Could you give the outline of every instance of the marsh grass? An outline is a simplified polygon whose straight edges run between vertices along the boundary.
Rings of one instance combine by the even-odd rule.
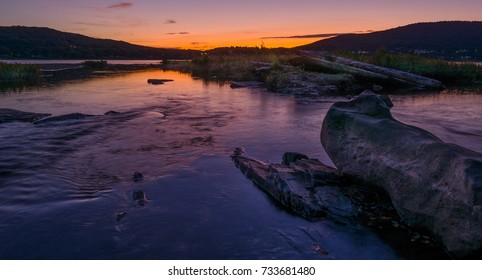
[[[13,64],[4,63],[0,62],[0,83],[8,83],[27,82],[29,83],[34,82],[38,82],[40,79],[40,71],[39,67],[35,65]]]
[[[249,55],[212,55],[204,54],[192,60],[191,64],[191,68],[193,76],[200,77],[204,79],[225,81],[232,80],[236,81],[249,80],[256,80],[260,78],[253,71],[253,67],[252,62],[261,62],[270,63],[273,69],[279,68],[282,64],[287,62],[292,57],[289,55],[277,55],[271,54]]]
[[[448,61],[440,59],[427,58],[410,54],[391,54],[385,51],[379,51],[373,54],[363,54],[363,55],[352,53],[340,53],[335,55],[341,56],[360,61],[385,67],[396,69],[424,76],[439,80],[446,84],[470,84],[482,81],[482,66],[473,63],[465,62],[461,63]]]
[[[85,68],[89,70],[103,70],[107,68],[108,64],[109,63],[105,60],[87,60],[82,63]]]
[[[20,90],[27,87],[34,86],[38,85],[41,80],[40,68],[36,65],[12,64],[0,62],[0,91],[9,90]]]

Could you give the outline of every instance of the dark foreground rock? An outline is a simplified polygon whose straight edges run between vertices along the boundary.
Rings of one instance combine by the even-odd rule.
[[[285,153],[282,164],[270,164],[250,158],[246,156],[243,149],[237,148],[232,156],[235,163],[244,174],[281,204],[292,211],[301,216],[310,219],[316,219],[328,217],[337,220],[345,220],[353,218],[357,216],[357,209],[351,202],[336,186],[340,184],[338,175],[336,170],[323,164],[315,159],[310,159],[304,155],[296,153]]]
[[[404,124],[394,119],[390,112],[391,102],[388,97],[379,96],[367,91],[352,101],[335,103],[328,112],[324,120],[321,132],[321,143],[342,175],[348,176],[366,184],[382,188],[386,190],[403,221],[412,227],[427,229],[439,239],[450,253],[458,257],[465,257],[480,251],[482,247],[482,155],[457,145],[445,143],[432,134],[422,129]]]
[[[25,112],[12,109],[2,108],[0,108],[0,123],[13,122],[17,121],[22,122],[33,122],[40,119],[50,116],[51,114],[34,113],[30,112]]]
[[[91,115],[79,113],[72,113],[68,114],[45,118],[34,122],[34,124],[40,124],[56,122],[65,121],[77,120],[95,116],[96,115]]]
[[[235,88],[246,88],[244,87],[252,88],[261,87],[262,85],[262,83],[257,81],[237,81],[239,82],[234,82],[230,84],[230,87],[234,89]]]
[[[411,259],[445,259],[449,257],[437,241],[427,234],[411,229],[401,221],[388,196],[383,190],[375,189],[358,184],[340,175],[338,171],[321,163],[315,159],[310,159],[305,155],[297,153],[284,153],[282,164],[271,164],[248,157],[242,148],[237,148],[232,155],[233,160],[239,169],[258,186],[284,207],[305,218],[313,221],[327,219],[346,226],[346,230],[350,232],[356,232],[362,227],[368,226],[384,240],[399,252],[401,256]]]

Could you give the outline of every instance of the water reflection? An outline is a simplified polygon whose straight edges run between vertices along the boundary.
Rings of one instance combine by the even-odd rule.
[[[446,90],[438,94],[433,94],[413,96],[393,96],[392,99],[395,105],[392,109],[393,115],[402,122],[423,128],[431,132],[446,142],[457,144],[482,153],[482,95],[480,90]]]

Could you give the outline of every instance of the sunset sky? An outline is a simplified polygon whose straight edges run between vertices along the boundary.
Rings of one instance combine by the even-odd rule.
[[[121,40],[136,44],[159,47],[201,49],[208,49],[221,46],[259,46],[263,44],[267,47],[283,46],[288,47],[305,44],[321,39],[324,35],[382,30],[417,22],[452,20],[482,20],[482,0],[408,0],[400,1],[378,0],[333,0],[329,1],[319,0],[244,0],[240,1],[214,0],[199,1],[187,0],[158,1],[154,0],[125,1],[107,0],[102,1],[86,0],[82,1],[66,0],[1,0],[0,5],[0,26],[8,26],[15,25],[48,27],[67,32],[72,32],[94,37]],[[302,38],[288,38],[295,36]]]

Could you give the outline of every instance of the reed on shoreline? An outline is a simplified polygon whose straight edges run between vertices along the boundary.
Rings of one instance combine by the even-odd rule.
[[[0,84],[17,84],[21,83],[30,84],[35,84],[39,82],[41,76],[39,67],[35,65],[19,64],[11,64],[0,62]]]
[[[271,64],[275,68],[279,65],[287,62],[292,56],[290,55],[263,54],[255,55],[212,55],[204,54],[192,60],[190,65],[193,76],[201,77],[208,80],[212,79],[219,80],[234,80],[238,81],[247,80],[256,80],[257,78],[253,71],[253,66],[252,62],[262,62]]]

